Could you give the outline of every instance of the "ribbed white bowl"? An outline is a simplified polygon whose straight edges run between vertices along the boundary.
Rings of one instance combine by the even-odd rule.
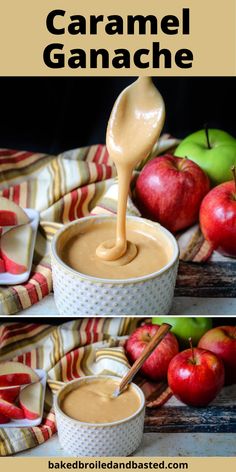
[[[158,224],[142,218],[129,216],[127,220],[140,221],[145,225],[151,226],[164,233],[168,239],[173,249],[173,254],[169,263],[160,270],[151,274],[140,277],[125,279],[106,279],[85,275],[67,266],[61,259],[58,252],[58,248],[61,240],[68,236],[75,226],[85,227],[92,219],[99,223],[105,219],[109,218],[114,220],[116,217],[104,216],[89,216],[75,221],[66,225],[56,233],[52,241],[52,249],[51,253],[53,284],[55,301],[60,315],[79,316],[104,316],[108,315],[113,316],[146,316],[163,315],[168,314],[172,304],[177,273],[179,256],[179,250],[177,242],[173,235],[169,231]]]
[[[89,376],[72,381],[65,385],[58,393],[55,399],[55,412],[58,431],[59,441],[63,449],[75,456],[79,457],[83,456],[98,457],[123,456],[128,456],[137,449],[142,439],[144,422],[145,408],[145,399],[142,391],[136,384],[131,384],[139,396],[140,400],[140,407],[133,415],[125,419],[111,423],[98,424],[84,423],[69,417],[61,410],[60,404],[66,394],[73,389],[78,387],[84,381],[88,382],[98,378],[95,376]],[[107,376],[99,376],[99,378],[111,378],[117,380],[117,377]]]

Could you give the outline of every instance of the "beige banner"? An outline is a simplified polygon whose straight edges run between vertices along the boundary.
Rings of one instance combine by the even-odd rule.
[[[1,458],[0,461],[1,470],[25,472],[43,472],[57,470],[82,470],[91,471],[118,470],[126,471],[143,470],[176,470],[192,472],[207,471],[221,472],[224,470],[228,472],[234,472],[236,465],[236,458],[224,458],[220,457],[210,458],[187,458],[183,457],[179,458],[172,457],[166,458],[157,457],[153,458],[141,458],[137,457],[123,458],[65,458],[61,457],[51,458],[40,457],[38,458]]]
[[[142,1],[132,0],[80,0],[49,0],[34,1],[30,0],[9,0],[1,2],[0,30],[0,76],[68,76],[129,75],[218,76],[236,75],[236,33],[235,0],[220,1],[212,0],[203,1],[191,0],[146,0]],[[60,14],[52,15],[48,31],[46,21],[49,13],[54,10],[62,10]],[[151,15],[152,19],[133,22],[132,17],[136,15],[146,16]],[[119,15],[119,19],[107,19],[111,15]],[[97,55],[96,51],[100,48],[104,50]],[[100,15],[99,19],[93,18]],[[114,34],[109,34],[113,29]]]

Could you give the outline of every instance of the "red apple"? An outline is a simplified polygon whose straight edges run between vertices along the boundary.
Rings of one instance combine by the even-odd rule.
[[[2,399],[0,399],[0,414],[2,414],[8,418],[13,419],[22,419],[25,417],[24,412],[23,410],[14,404]]]
[[[225,383],[228,385],[236,383],[236,327],[230,326],[220,326],[222,327],[217,327],[210,330],[206,333],[203,336],[200,340],[198,345],[200,348],[207,349],[215,354],[220,357],[224,364],[225,370]]]
[[[26,384],[33,382],[38,382],[39,378],[35,371],[28,366],[24,364],[17,362],[6,361],[0,363],[0,387],[15,386]]]
[[[168,384],[175,396],[184,403],[191,406],[198,407],[206,406],[208,404],[215,398],[223,386],[224,384],[224,366],[222,360],[208,350],[197,348],[188,349],[176,355],[170,363],[168,370]]]
[[[2,414],[0,414],[0,424],[4,424],[9,422],[10,420],[10,418],[8,418]]]
[[[15,401],[18,396],[20,392],[20,386],[14,386],[12,387],[6,387],[0,388],[0,398],[12,403]]]
[[[216,249],[224,255],[236,257],[236,178],[235,181],[231,181],[223,183],[211,190],[202,202],[200,209],[200,225],[204,236],[212,245]]]
[[[171,360],[178,352],[178,343],[176,337],[172,333],[168,333],[144,363],[140,370],[144,375],[153,380],[157,381],[166,378],[168,366]],[[138,328],[134,331],[126,342],[125,347],[126,352],[129,359],[132,363],[140,356],[146,346],[158,330],[160,326],[158,325],[147,324]]]
[[[158,157],[148,162],[141,172],[136,183],[135,195],[137,205],[140,210],[142,215],[152,220],[156,221],[174,233],[190,226],[195,223],[198,219],[200,205],[202,200],[208,191],[210,186],[208,177],[197,164],[190,160],[176,157],[167,154],[161,157]]]
[[[41,412],[42,406],[42,402],[43,388],[42,383],[38,382],[27,386],[21,390],[19,400],[20,405],[24,412],[26,418],[31,420],[39,418]]]

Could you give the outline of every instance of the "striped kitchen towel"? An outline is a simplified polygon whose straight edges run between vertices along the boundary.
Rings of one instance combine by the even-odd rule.
[[[48,440],[56,431],[55,415],[53,409],[53,394],[66,382],[87,375],[100,375],[104,373],[121,377],[128,371],[129,365],[123,349],[124,341],[141,320],[128,318],[90,318],[88,319],[79,319],[56,326],[45,324],[11,322],[0,325],[0,361],[13,360],[24,363],[34,368],[41,368],[47,372],[48,382],[45,399],[43,421],[39,426],[30,428],[6,428],[0,429],[0,456],[7,456],[39,445]],[[139,383],[147,398],[147,403],[151,406],[159,406],[171,396],[164,383],[152,384],[140,378]]]
[[[65,152],[57,156],[28,152],[8,150],[0,150],[0,195],[13,200],[23,207],[37,209],[40,213],[40,222],[34,256],[32,271],[29,280],[24,284],[6,287],[0,285],[0,315],[7,315],[14,314],[33,305],[51,292],[52,288],[52,279],[49,252],[50,240],[60,225],[89,214],[115,212],[117,192],[116,170],[104,145],[95,145]],[[184,260],[203,260],[209,257],[211,250],[203,238],[197,226],[182,235],[179,241],[181,249],[181,255]],[[155,149],[154,155],[172,151],[179,141],[167,135],[163,135]],[[133,214],[139,213],[129,198],[128,213]],[[142,167],[144,161],[137,171]]]

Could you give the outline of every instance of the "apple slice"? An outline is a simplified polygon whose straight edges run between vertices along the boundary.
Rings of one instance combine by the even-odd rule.
[[[25,224],[29,222],[29,219],[27,215],[23,209],[18,205],[14,202],[6,198],[2,197],[0,197],[0,226],[13,226],[18,225]]]
[[[20,393],[19,400],[20,405],[24,412],[25,418],[32,420],[40,417],[42,405],[43,387],[41,383],[39,382],[33,384],[29,385],[22,389]]]
[[[13,419],[22,419],[25,417],[23,409],[19,407],[14,404],[2,399],[0,399],[0,414],[2,414],[8,418]]]
[[[0,363],[0,386],[2,387],[13,386],[17,386],[34,382],[38,382],[39,378],[35,371],[28,366],[24,364],[17,362],[8,361]]]
[[[5,264],[4,260],[0,257],[0,273],[4,273],[6,271]]]
[[[32,235],[32,229],[30,225],[24,225],[13,228],[4,234],[1,238],[1,254],[3,259],[5,263],[6,271],[13,274],[20,274],[28,270],[30,255],[30,250]]]
[[[0,424],[4,424],[9,422],[10,420],[10,418],[8,418],[2,414],[0,414]]]
[[[18,396],[20,392],[20,386],[15,386],[11,387],[6,387],[0,388],[0,399],[2,399],[12,403],[15,401]]]
[[[0,375],[0,387],[4,387],[13,386],[23,385],[30,384],[31,382],[31,378],[29,374],[27,373],[9,373],[11,374],[6,374]]]

